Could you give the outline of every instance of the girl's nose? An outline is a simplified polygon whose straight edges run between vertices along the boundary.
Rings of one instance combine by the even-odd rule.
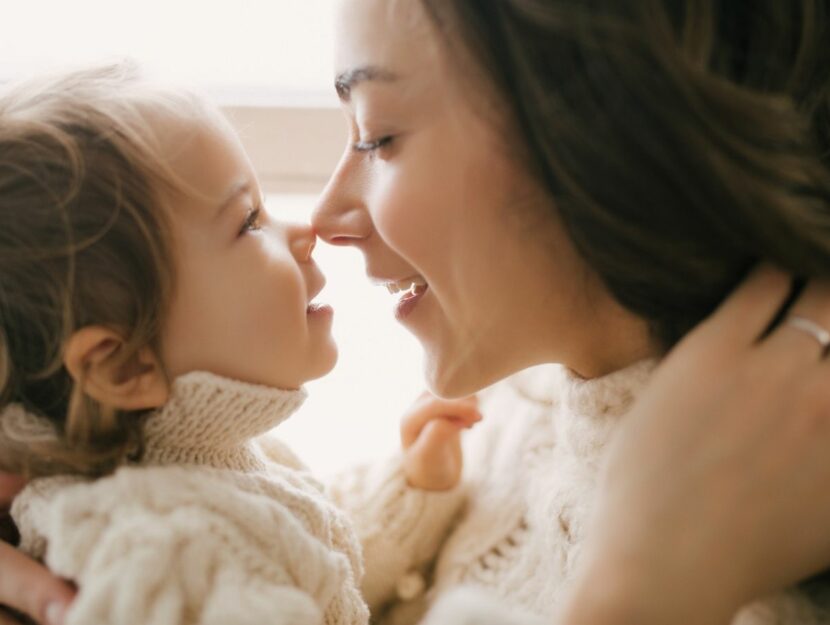
[[[293,224],[288,227],[289,246],[292,254],[298,262],[307,262],[311,260],[312,253],[316,244],[316,236],[310,225]]]

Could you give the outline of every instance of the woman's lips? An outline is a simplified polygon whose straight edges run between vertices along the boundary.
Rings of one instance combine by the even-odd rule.
[[[402,321],[408,317],[417,306],[419,302],[429,288],[427,284],[415,284],[413,283],[409,290],[405,292],[395,305],[395,316],[398,321]]]

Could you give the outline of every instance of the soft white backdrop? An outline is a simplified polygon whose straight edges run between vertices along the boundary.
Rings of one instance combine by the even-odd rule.
[[[0,0],[0,81],[26,77],[35,72],[129,56],[160,76],[199,86],[225,105],[336,107],[336,100],[331,86],[332,0]],[[362,259],[354,250],[335,249],[320,245],[314,255],[330,280],[321,298],[335,307],[334,332],[340,346],[341,358],[334,372],[322,380],[309,384],[310,398],[302,410],[278,430],[312,467],[324,474],[396,448],[398,415],[421,390],[420,355],[416,342],[394,322],[391,297],[384,290],[369,285],[364,278]],[[284,219],[307,220],[315,201],[314,194],[290,195],[278,192],[268,198],[269,209]],[[291,149],[291,145],[276,145],[273,149]]]
[[[32,71],[129,55],[139,61],[152,72],[201,86],[236,103],[243,97],[260,101],[268,97],[322,100],[335,105],[331,75],[333,0],[116,0],[0,0],[0,79],[26,75]]]
[[[362,460],[389,453],[398,446],[398,419],[404,409],[423,390],[420,349],[416,341],[398,325],[393,316],[394,297],[383,288],[370,285],[364,277],[363,259],[356,250],[317,245],[314,256],[329,281],[318,300],[332,304],[335,310],[334,335],[340,348],[340,358],[333,372],[324,378],[308,385],[310,398],[299,413],[279,428],[280,432],[312,467],[326,474]],[[269,209],[280,217],[304,219],[313,205],[314,196],[282,196],[269,197]]]

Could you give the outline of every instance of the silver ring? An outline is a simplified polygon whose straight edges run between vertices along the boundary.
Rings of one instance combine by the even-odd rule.
[[[787,318],[786,323],[791,326],[805,332],[817,340],[821,347],[822,355],[826,355],[830,348],[830,332],[816,322],[801,316],[794,315]]]

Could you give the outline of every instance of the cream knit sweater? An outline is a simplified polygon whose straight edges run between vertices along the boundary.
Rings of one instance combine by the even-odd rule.
[[[78,582],[80,591],[67,616],[67,625],[184,625],[188,624],[233,625],[351,625],[368,623],[368,612],[357,588],[363,573],[359,546],[347,520],[323,495],[321,485],[307,473],[293,454],[278,441],[259,437],[288,417],[304,401],[304,391],[285,391],[239,383],[205,373],[192,373],[175,380],[170,402],[150,417],[145,427],[147,449],[140,466],[125,466],[112,475],[92,482],[66,476],[33,481],[15,501],[11,512],[21,531],[23,549],[42,560],[57,574]],[[6,411],[2,424],[8,435],[49,435],[49,428],[21,410]]]
[[[69,614],[68,625],[163,623],[357,623],[368,618],[354,584],[362,577],[359,550],[343,517],[320,496],[320,488],[286,447],[274,440],[253,438],[279,424],[302,400],[303,395],[235,384],[204,373],[178,379],[173,401],[148,424],[147,467],[121,469],[115,476],[91,484],[63,478],[36,481],[16,500],[13,513],[21,527],[24,547],[63,575],[81,581],[81,594]],[[329,493],[350,512],[364,550],[366,571],[361,588],[378,624],[405,625],[417,623],[440,595],[443,599],[430,616],[429,625],[525,625],[550,622],[571,579],[577,559],[604,449],[620,418],[649,377],[653,363],[641,363],[601,379],[581,382],[555,366],[538,367],[494,386],[483,394],[484,422],[466,439],[466,484],[448,493],[431,493],[407,488],[399,458],[349,471],[335,481]],[[736,618],[734,625],[813,625],[830,622],[827,611],[794,590],[747,607]],[[10,416],[3,427],[33,428],[24,415]],[[196,436],[207,444],[191,445]]]
[[[481,406],[485,421],[470,433],[465,451],[466,490],[447,494],[444,500],[425,499],[423,493],[405,488],[398,463],[358,470],[339,482],[333,493],[337,500],[355,515],[370,572],[364,583],[365,597],[377,622],[387,625],[410,625],[419,621],[429,606],[441,595],[441,605],[431,614],[430,625],[548,623],[562,601],[578,560],[604,449],[622,416],[647,381],[655,363],[642,362],[603,378],[587,381],[573,378],[562,367],[548,366],[532,369],[485,391]],[[830,622],[830,613],[796,590],[750,605],[737,616],[733,625],[811,625]],[[830,607],[828,592],[817,602]],[[447,592],[462,585],[469,589],[455,594]],[[678,613],[676,623],[683,623],[683,615]],[[523,614],[538,615],[539,621]]]

